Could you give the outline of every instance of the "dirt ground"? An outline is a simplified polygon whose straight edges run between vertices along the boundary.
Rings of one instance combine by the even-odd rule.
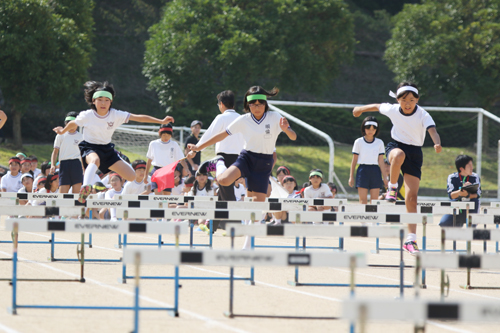
[[[223,314],[229,307],[229,282],[225,280],[182,280],[180,292],[180,315],[176,318],[169,316],[166,311],[140,311],[140,332],[238,332],[349,332],[349,322],[341,319],[276,319],[240,317],[229,319]],[[255,286],[248,285],[243,281],[236,281],[234,310],[236,314],[330,317],[341,317],[341,301],[349,297],[349,287],[335,287],[291,286],[286,282],[294,278],[294,267],[284,268],[255,268]],[[133,306],[134,280],[129,280],[125,285],[119,282],[122,270],[122,263],[85,263],[86,283],[70,282],[18,282],[18,304],[126,306]],[[11,304],[12,288],[7,281],[0,281],[0,319],[0,332],[130,332],[133,328],[133,311],[87,310],[19,309],[17,315],[8,314],[7,309]],[[50,248],[49,244],[20,244],[18,278],[74,279],[79,277],[80,265],[74,262],[49,262]],[[173,280],[141,280],[141,306],[162,307],[172,306],[174,298]],[[459,287],[466,282],[466,270],[448,270],[451,283],[448,300],[500,301],[500,290],[464,290]],[[375,239],[346,238],[345,246],[346,251],[362,251],[369,253],[368,260],[370,264],[399,264],[399,251],[384,251],[379,254],[370,253],[375,247]],[[329,283],[349,283],[349,270],[328,268],[300,268],[300,282]],[[86,249],[86,258],[105,259],[120,259],[122,251],[116,248],[117,236],[108,234],[93,234],[93,248]],[[428,321],[426,332],[497,332],[499,324],[467,324],[444,321]],[[399,284],[399,269],[370,267],[357,270],[356,283],[376,283]],[[180,276],[229,277],[229,268],[185,265],[180,268]],[[369,322],[367,332],[413,332],[413,324],[401,321]],[[500,271],[472,271],[472,286],[500,286]],[[427,270],[427,288],[420,291],[421,298],[439,300],[439,270]],[[399,297],[399,288],[356,288],[356,297]],[[427,228],[428,249],[439,249],[439,216],[434,216],[434,223]],[[141,275],[162,276],[173,276],[173,266],[141,266]],[[295,238],[261,237],[255,239],[257,245],[295,245]],[[56,245],[55,258],[76,258],[76,245]],[[307,245],[326,246],[337,246],[339,239],[325,238],[307,238]],[[230,238],[217,231],[214,236],[214,249],[230,248]],[[19,234],[19,240],[47,241],[50,235],[46,233],[24,233]],[[0,278],[9,279],[12,273],[12,261],[0,261]],[[129,235],[129,242],[154,242],[158,239],[153,235]],[[12,244],[0,243],[0,258],[11,258]],[[56,240],[79,241],[79,234],[56,234]],[[405,284],[414,284],[414,268],[406,268],[404,274]],[[5,231],[4,215],[0,227],[0,241],[11,240],[10,233]],[[381,247],[398,247],[398,239],[380,239]],[[208,236],[202,232],[195,232],[195,243],[208,243]],[[473,251],[483,253],[483,242],[473,242]],[[249,277],[249,269],[238,268],[235,275]],[[414,288],[405,288],[404,297],[413,298],[415,294]],[[414,257],[404,254],[405,265],[415,264]],[[236,237],[236,248],[241,248],[244,238]],[[488,252],[495,252],[494,243],[489,243]],[[128,266],[128,275],[134,275],[134,266]],[[173,237],[165,234],[164,241],[173,242]],[[458,249],[465,249],[465,242],[458,242]],[[420,246],[422,228],[418,227]],[[186,235],[180,241],[188,243]]]

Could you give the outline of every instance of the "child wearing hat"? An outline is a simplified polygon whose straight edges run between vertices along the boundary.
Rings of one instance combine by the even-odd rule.
[[[6,175],[2,177],[0,183],[0,187],[2,192],[17,192],[22,186],[21,180],[20,165],[21,161],[18,156],[14,156],[9,159],[9,170]]]
[[[147,176],[152,165],[154,170],[148,175],[152,176],[155,171],[172,163],[181,160],[180,163],[183,168],[187,170],[187,165],[183,159],[184,155],[177,142],[171,139],[173,130],[171,123],[160,126],[159,133],[160,138],[150,142],[147,154],[147,161],[145,173],[143,181],[146,185],[148,182]],[[156,182],[151,182],[151,190],[154,190],[155,194],[161,194],[170,195],[172,190],[171,188],[163,189],[158,189]],[[188,177],[192,174],[188,171]]]
[[[147,163],[143,160],[137,160],[133,161],[132,166],[136,174],[136,179],[130,182],[126,182],[126,183],[123,189],[123,194],[141,194],[146,195],[151,192],[150,177],[146,178],[148,179],[147,183],[144,183],[144,177],[146,174],[146,165]]]
[[[311,185],[305,188],[304,193],[304,198],[309,199],[321,198],[325,199],[334,197],[329,187],[326,183],[322,183],[323,177],[323,173],[316,169],[314,169],[310,172],[309,179]],[[307,210],[314,211],[328,211],[332,208],[329,206],[309,206]]]

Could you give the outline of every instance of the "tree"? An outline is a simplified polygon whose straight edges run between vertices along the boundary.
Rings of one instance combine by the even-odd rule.
[[[14,144],[18,147],[22,147],[21,118],[31,104],[47,102],[60,103],[67,100],[69,96],[81,87],[82,82],[86,79],[86,71],[90,64],[92,49],[90,40],[93,22],[91,14],[92,10],[92,0],[65,0],[59,1],[37,0],[12,0],[0,2],[0,87],[10,108],[13,126]]]
[[[419,83],[424,92],[441,91],[448,99],[448,104],[455,105],[471,101],[489,110],[500,98],[500,0],[452,0],[446,1],[428,0],[419,5],[407,5],[395,18],[395,27],[388,45],[385,56],[389,66],[395,74],[398,81],[409,78]],[[485,137],[488,138],[487,120],[485,120]],[[488,146],[488,140],[483,140],[485,150]]]
[[[216,94],[222,90],[230,89],[241,94],[249,87],[256,84],[269,88],[276,86],[289,93],[304,91],[310,92],[324,89],[334,76],[338,74],[340,65],[351,60],[353,55],[354,35],[352,17],[343,1],[313,0],[304,1],[292,0],[256,0],[252,1],[236,0],[179,0],[167,4],[161,21],[150,29],[150,39],[147,43],[143,73],[149,78],[149,87],[157,92],[163,105],[171,106],[190,105],[201,109],[213,103]]]

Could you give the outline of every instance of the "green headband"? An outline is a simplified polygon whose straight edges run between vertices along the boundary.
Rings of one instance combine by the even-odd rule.
[[[309,178],[314,177],[312,176],[317,176],[321,178],[323,178],[323,176],[320,172],[316,171],[312,172],[311,172],[309,176]]]
[[[254,100],[267,100],[267,96],[263,94],[255,94],[253,95],[248,95],[246,99],[247,99],[247,102]]]
[[[76,119],[76,117],[69,116],[65,118],[65,121],[72,121]]]
[[[112,102],[113,98],[113,97],[111,93],[107,91],[96,91],[93,95],[92,99],[96,99],[100,97],[106,97],[110,99]]]

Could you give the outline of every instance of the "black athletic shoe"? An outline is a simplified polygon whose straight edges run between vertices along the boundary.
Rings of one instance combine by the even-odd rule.
[[[212,159],[203,162],[199,167],[196,173],[196,174],[200,174],[209,175],[213,177],[215,177],[216,173],[216,168],[217,162],[221,160],[223,161],[225,157],[221,156],[218,155]]]

